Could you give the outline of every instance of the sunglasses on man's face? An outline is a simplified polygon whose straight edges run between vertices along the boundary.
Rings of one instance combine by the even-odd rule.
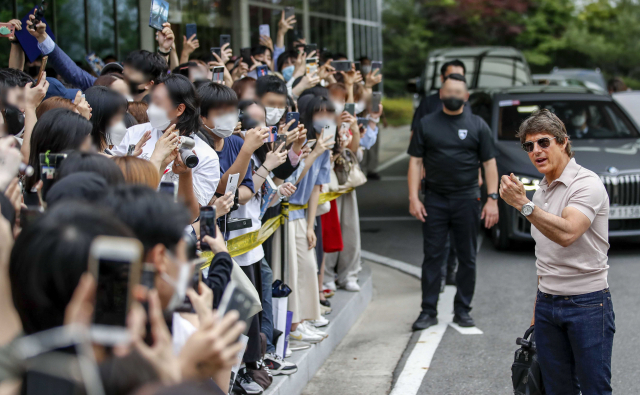
[[[547,137],[539,139],[536,141],[527,141],[522,144],[522,149],[528,153],[533,152],[534,148],[536,142],[538,144],[540,148],[544,149],[548,148],[551,144],[551,140],[549,137]]]

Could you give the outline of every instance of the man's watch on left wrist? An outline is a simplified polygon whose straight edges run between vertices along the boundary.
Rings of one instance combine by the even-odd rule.
[[[488,194],[487,197],[497,201],[499,198],[499,194],[497,193],[490,193],[492,194]]]
[[[169,48],[169,51],[165,52],[163,52],[159,47],[157,51],[160,55],[165,56],[169,56],[171,52],[171,48]]]

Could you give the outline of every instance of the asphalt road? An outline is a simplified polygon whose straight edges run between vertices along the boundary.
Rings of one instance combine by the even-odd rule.
[[[484,335],[462,335],[451,328],[447,329],[436,351],[428,371],[420,387],[419,394],[512,394],[510,368],[516,347],[515,339],[523,334],[530,322],[536,287],[535,260],[532,243],[520,245],[516,251],[497,251],[486,237],[477,256],[477,285],[471,314]],[[409,219],[406,173],[409,159],[405,159],[382,171],[382,180],[369,182],[357,190],[361,222],[362,249],[417,266],[422,263],[422,245],[421,222]],[[640,360],[637,353],[640,334],[640,316],[638,309],[640,274],[640,241],[633,240],[626,242],[614,242],[609,253],[609,280],[616,317],[616,328],[612,364],[614,393],[634,393],[640,378]],[[412,336],[405,352],[405,358],[414,346],[417,336]],[[419,312],[420,296],[417,292],[414,299],[416,318]],[[396,377],[403,368],[402,359],[395,371]]]

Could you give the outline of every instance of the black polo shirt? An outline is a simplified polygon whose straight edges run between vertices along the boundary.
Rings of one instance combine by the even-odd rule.
[[[481,117],[474,115],[468,110],[459,115],[452,116],[446,114],[442,111],[438,111],[422,118],[413,133],[408,152],[410,156],[423,158],[426,175],[427,189],[444,196],[460,198],[480,198],[480,192],[478,182],[478,163],[488,161],[496,156],[496,151],[491,129]]]

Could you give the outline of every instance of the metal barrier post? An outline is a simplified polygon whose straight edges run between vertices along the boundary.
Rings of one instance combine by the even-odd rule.
[[[281,212],[283,216],[283,221],[281,239],[281,269],[282,279],[283,283],[287,284],[288,264],[288,233],[289,211],[289,204],[288,199],[286,196],[281,202]]]

